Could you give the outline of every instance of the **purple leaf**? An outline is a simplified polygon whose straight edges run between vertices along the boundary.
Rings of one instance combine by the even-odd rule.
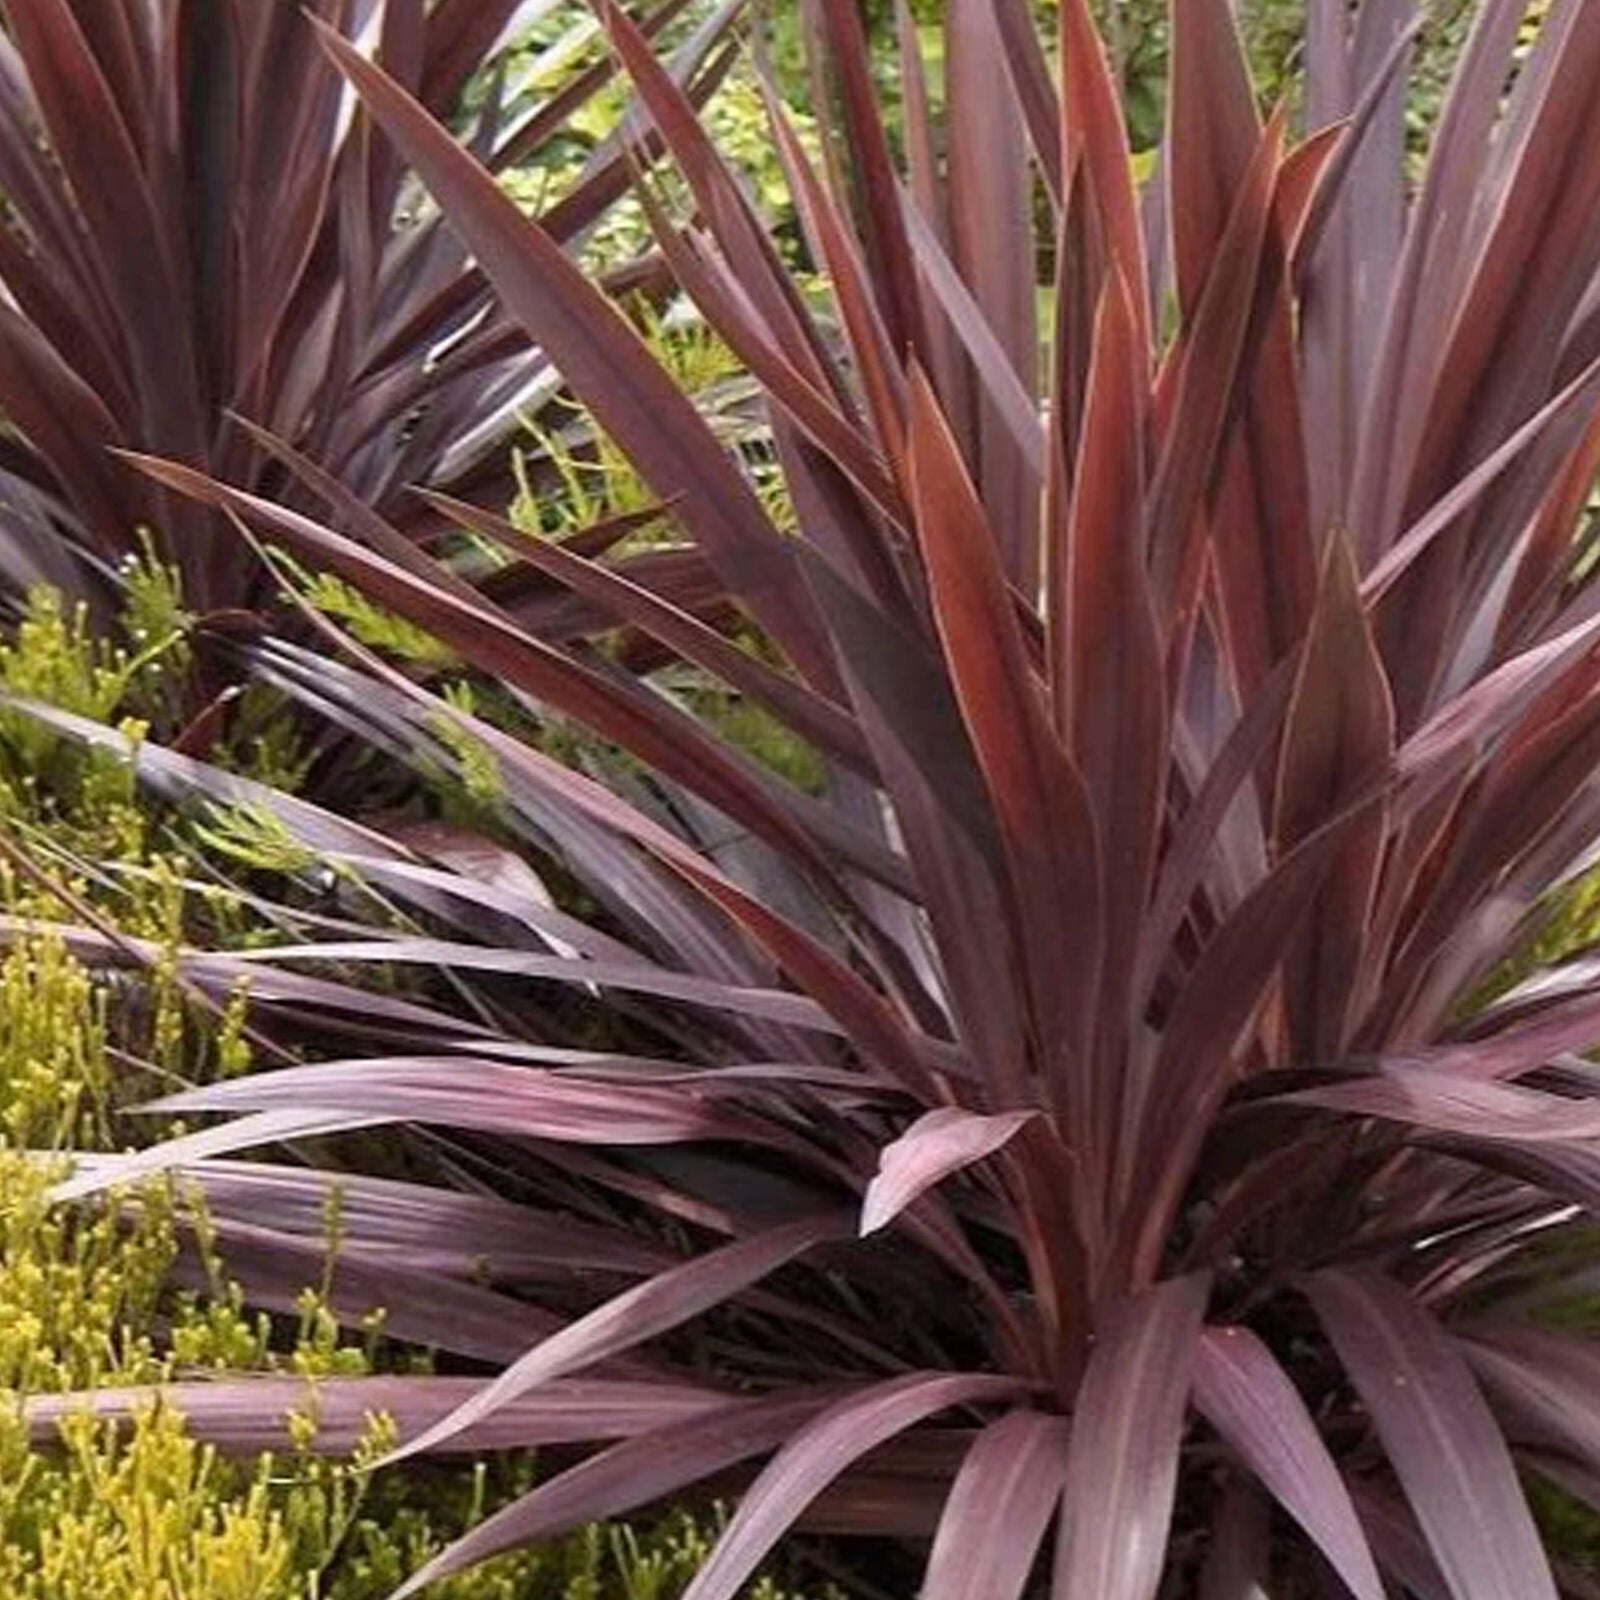
[[[308,1378],[257,1375],[28,1397],[21,1413],[33,1441],[47,1443],[65,1418],[81,1412],[115,1420],[131,1419],[155,1403],[170,1405],[182,1416],[188,1433],[231,1454],[244,1456],[286,1449],[293,1441],[288,1421],[293,1413],[315,1417],[317,1448],[331,1454],[350,1454],[368,1436],[376,1418],[390,1418],[402,1439],[425,1430],[457,1408],[479,1388],[479,1380],[467,1377],[393,1376]],[[441,1452],[462,1453],[576,1443],[635,1434],[726,1412],[726,1395],[684,1384],[566,1378],[514,1401],[480,1424],[446,1441]]]
[[[1459,1347],[1505,1417],[1507,1428],[1519,1443],[1552,1446],[1600,1470],[1600,1348],[1593,1340],[1538,1326],[1490,1323],[1474,1328],[1458,1341]]]
[[[1026,1109],[985,1116],[953,1108],[929,1110],[882,1152],[878,1172],[865,1193],[859,1229],[864,1236],[883,1228],[922,1194],[949,1175],[986,1158],[1007,1143],[1020,1128],[1040,1113]]]
[[[1243,1327],[1215,1327],[1204,1330],[1196,1353],[1195,1405],[1274,1497],[1295,1516],[1357,1600],[1384,1600],[1384,1589],[1346,1487],[1299,1394],[1264,1343]]]
[[[643,1423],[626,1440],[569,1469],[502,1508],[413,1573],[390,1600],[398,1600],[507,1549],[556,1536],[576,1526],[628,1513],[677,1492],[748,1458],[775,1449],[832,1402],[831,1390],[817,1389],[713,1406],[673,1417],[663,1405],[660,1424]],[[513,1402],[481,1426],[496,1429],[523,1408],[539,1405],[543,1390]],[[560,1381],[546,1388],[561,1391]]]
[[[685,1593],[683,1600],[732,1600],[770,1550],[823,1489],[869,1451],[946,1408],[1014,1400],[1024,1386],[1019,1380],[997,1375],[918,1372],[895,1378],[840,1401],[796,1432],[749,1489],[723,1535]]]
[[[1311,1105],[1352,1115],[1381,1117],[1434,1131],[1482,1139],[1527,1142],[1579,1141],[1600,1138],[1600,1108],[1534,1090],[1406,1064],[1387,1065],[1382,1075],[1345,1080],[1284,1096],[1285,1103]],[[1493,1059],[1493,1041],[1485,1041],[1481,1054]]]
[[[129,1155],[96,1159],[83,1172],[54,1185],[49,1194],[56,1201],[79,1199],[213,1156],[290,1140],[370,1128],[387,1119],[369,1114],[306,1107],[302,1098],[299,1105],[269,1110],[172,1139]]]
[[[1267,1600],[1267,1591],[1263,1586],[1271,1567],[1271,1529],[1270,1506],[1254,1486],[1231,1478],[1212,1521],[1210,1545],[1201,1579],[1198,1600]]]
[[[327,1062],[263,1073],[182,1092],[145,1108],[170,1113],[242,1111],[357,1122],[404,1121],[469,1128],[529,1138],[606,1145],[650,1145],[719,1138],[762,1142],[757,1120],[679,1086],[629,1085],[625,1092],[572,1072],[519,1066],[464,1056],[399,1057]]]
[[[1046,1532],[1059,1504],[1068,1453],[1069,1428],[1066,1419],[1028,1410],[1015,1410],[984,1428],[971,1447],[952,1486],[939,1523],[920,1594],[923,1600],[1020,1600]]]
[[[1307,1280],[1305,1288],[1361,1398],[1455,1600],[1555,1600],[1556,1588],[1505,1442],[1464,1359],[1437,1324],[1400,1286],[1375,1274],[1327,1270]]]
[[[1077,1394],[1063,1497],[1063,1525],[1058,1544],[1053,1593],[1061,1598],[1092,1595],[1098,1600],[1154,1600],[1165,1569],[1167,1536],[1177,1488],[1180,1448],[1209,1284],[1208,1275],[1197,1274],[1164,1283],[1116,1308],[1101,1331]]]
[[[1383,666],[1357,592],[1358,576],[1351,547],[1337,532],[1329,540],[1287,716],[1277,778],[1273,830],[1280,853],[1286,853],[1370,786],[1382,782],[1388,773],[1394,750],[1394,710]],[[1386,816],[1376,808],[1345,840],[1306,920],[1291,940],[1285,960],[1285,995],[1298,1053],[1310,1060],[1335,1056],[1348,1042],[1348,1012],[1365,953],[1365,938],[1383,850]]]
[[[513,315],[525,326],[664,500],[680,500],[684,517],[735,591],[814,680],[827,684],[832,671],[812,613],[792,600],[800,591],[790,553],[706,423],[619,314],[537,224],[526,218],[486,172],[402,89],[334,32],[323,28],[322,41],[372,113],[431,190]]]
[[[848,1221],[838,1215],[784,1224],[720,1248],[657,1275],[578,1318],[536,1346],[438,1422],[403,1444],[388,1460],[399,1460],[431,1449],[494,1415],[500,1408],[539,1387],[660,1335],[730,1298],[819,1243],[848,1236]]]

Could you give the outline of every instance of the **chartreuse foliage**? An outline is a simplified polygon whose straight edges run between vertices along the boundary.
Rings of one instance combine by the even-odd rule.
[[[668,545],[613,555],[630,523],[538,537],[458,499],[427,503],[506,558],[492,570],[384,557],[305,462],[292,470],[322,519],[172,459],[141,462],[153,483],[235,518],[451,650],[473,700],[352,640],[241,643],[254,670],[388,762],[431,772],[486,750],[497,772],[495,830],[345,816],[57,712],[51,730],[122,754],[162,794],[262,807],[352,895],[269,950],[177,952],[175,975],[214,992],[248,977],[265,1046],[319,1054],[162,1097],[160,1112],[231,1120],[74,1173],[66,1198],[166,1169],[201,1187],[230,1268],[268,1305],[312,1245],[337,1170],[342,1264],[327,1311],[350,1331],[380,1285],[389,1334],[440,1349],[450,1374],[382,1374],[324,1388],[324,1445],[381,1401],[407,1462],[465,1449],[577,1446],[574,1463],[515,1498],[407,1581],[402,1594],[578,1524],[712,1485],[739,1498],[689,1597],[728,1600],[793,1528],[903,1540],[930,1600],[1245,1600],[1258,1594],[1528,1600],[1593,1593],[1535,1521],[1527,1481],[1600,1503],[1600,1343],[1543,1313],[1586,1292],[1600,1177],[1600,963],[1537,942],[1600,848],[1600,626],[1590,496],[1600,457],[1600,124],[1600,0],[1556,0],[1527,48],[1519,0],[1481,6],[1418,171],[1405,120],[1412,14],[1399,0],[1315,0],[1307,21],[1304,120],[1262,116],[1227,0],[1175,3],[1162,158],[1139,164],[1085,0],[1064,0],[1052,52],[1023,0],[950,0],[934,97],[915,28],[899,29],[899,137],[890,138],[855,7],[815,9],[824,158],[814,164],[777,104],[771,131],[825,296],[801,293],[750,197],[644,33],[612,4],[599,10],[658,136],[636,149],[658,244],[685,297],[759,385],[792,527],[775,522],[752,467],[601,291],[396,79],[325,28],[322,43],[523,327],[674,524]],[[692,668],[811,747],[816,782],[750,759],[683,686]],[[244,1382],[172,1387],[198,1434],[243,1450],[272,1423],[270,1392]],[[238,1149],[327,1138],[306,1164],[241,1164]],[[553,753],[550,724],[597,736]]]
[[[0,965],[0,1387],[0,1579],[7,1593],[34,1600],[122,1596],[290,1596],[296,1593],[294,1552],[281,1513],[270,1502],[265,1470],[256,1482],[225,1482],[210,1454],[186,1438],[175,1415],[150,1412],[120,1441],[114,1427],[84,1414],[64,1425],[60,1453],[36,1454],[19,1406],[27,1397],[116,1381],[153,1381],[166,1371],[152,1339],[177,1243],[173,1199],[164,1185],[141,1192],[139,1204],[94,1215],[66,1213],[48,1203],[49,1180],[67,1167],[64,1157],[42,1162],[36,1153],[99,1143],[108,1135],[112,1072],[106,1054],[105,996],[55,938],[41,936],[16,943]],[[191,1356],[204,1364],[212,1330],[191,1306],[179,1332]],[[218,1340],[210,1364],[252,1353],[254,1341]]]

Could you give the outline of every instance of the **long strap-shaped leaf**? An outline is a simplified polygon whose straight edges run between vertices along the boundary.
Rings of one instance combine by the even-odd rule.
[[[486,603],[475,605],[374,555],[322,525],[265,499],[239,491],[180,465],[138,457],[138,465],[157,480],[206,503],[222,507],[341,573],[466,655],[492,675],[551,702],[628,747],[709,802],[802,860],[806,855],[824,876],[833,875],[824,850],[784,815],[797,806],[821,826],[835,828],[841,819],[801,797],[780,800],[781,786],[684,715],[631,683],[608,677],[524,633]],[[876,841],[857,840],[885,868],[889,855]],[[847,858],[854,853],[844,837],[829,840]],[[868,857],[854,863],[872,872]]]
[[[1278,1501],[1300,1522],[1357,1600],[1385,1600],[1383,1587],[1350,1497],[1300,1395],[1266,1346],[1246,1328],[1207,1328],[1197,1348],[1195,1404]]]
[[[1315,549],[1310,535],[1297,360],[1280,214],[1263,242],[1246,364],[1240,371],[1236,415],[1218,465],[1214,515],[1220,533],[1211,550],[1222,627],[1228,636],[1232,673],[1246,696],[1300,637],[1315,587]],[[1173,71],[1168,159],[1175,274],[1184,318],[1195,319],[1235,205],[1251,183],[1252,161],[1261,133],[1243,47],[1227,0],[1197,0],[1174,8]]]
[[[1166,1565],[1167,1534],[1176,1494],[1181,1440],[1209,1283],[1206,1273],[1169,1281],[1117,1308],[1104,1327],[1076,1396],[1053,1588],[1053,1600],[1154,1600]]]
[[[1008,79],[1008,68],[992,0],[949,0],[945,11],[947,167],[952,256],[1026,392],[1036,393],[1039,374],[1036,287],[1032,247],[1031,170],[1023,121],[1013,97],[995,90]],[[1006,575],[1023,595],[1033,597],[1039,587],[1039,484],[1032,452],[1018,449],[1005,415],[988,396],[987,385],[975,385],[973,433],[962,439],[964,455],[981,489]]]
[[[1172,398],[1157,414],[1170,414],[1148,497],[1152,571],[1164,623],[1171,629],[1182,619],[1186,585],[1194,565],[1193,544],[1205,498],[1220,469],[1229,416],[1236,407],[1251,323],[1256,313],[1264,254],[1273,220],[1273,199],[1282,143],[1282,122],[1275,118],[1264,130],[1210,262],[1204,288],[1181,339],[1167,359],[1163,378]]]
[[[1063,171],[1064,143],[1059,103],[1040,38],[1027,0],[990,0],[997,32],[1019,108],[1028,131],[1042,175],[1058,209],[1063,199]]]
[[[897,1378],[841,1401],[796,1433],[753,1484],[717,1546],[685,1594],[684,1600],[732,1600],[764,1557],[815,1498],[862,1456],[928,1417],[951,1407],[1015,1400],[1023,1386],[1019,1380],[994,1374],[954,1374],[918,1372]]]
[[[738,281],[788,361],[803,378],[837,402],[843,394],[821,336],[804,307],[770,237],[699,116],[696,107],[653,53],[647,36],[610,0],[600,0],[599,8],[613,46],[661,136],[687,182],[703,225],[715,238]]]
[[[696,849],[586,775],[484,721],[451,710],[451,714],[500,760],[509,784],[524,783],[541,796],[553,798],[599,826],[641,846],[684,879],[708,901],[732,918],[815,1002],[833,1016],[866,1059],[925,1093],[934,1093],[931,1059],[941,1054],[926,1035],[917,1035],[874,986],[834,951],[727,877]],[[444,706],[402,673],[368,652],[365,663],[386,683],[435,712]]]
[[[833,756],[870,775],[873,764],[858,730],[843,709],[734,645],[708,625],[616,571],[568,553],[553,541],[529,538],[508,521],[445,495],[425,494],[429,502],[462,525],[499,540],[531,566],[603,606],[618,622],[636,626],[781,717],[786,725]]]
[[[612,1085],[583,1078],[578,1071],[544,1070],[467,1057],[395,1057],[317,1063],[192,1089],[155,1103],[150,1109],[177,1112],[317,1109],[372,1120],[444,1123],[528,1138],[601,1145],[670,1144],[716,1137],[762,1143],[759,1123],[682,1089],[634,1083],[621,1095]]]
[[[1290,1103],[1316,1106],[1356,1116],[1382,1118],[1433,1131],[1496,1142],[1521,1143],[1563,1143],[1600,1139],[1600,1105],[1503,1083],[1488,1082],[1456,1072],[1440,1071],[1401,1062],[1387,1067],[1382,1075],[1338,1082],[1288,1095]],[[1493,1040],[1484,1042],[1484,1061],[1493,1062]],[[1592,1041],[1598,1024],[1591,1022],[1587,1035]]]
[[[1394,752],[1394,711],[1387,680],[1358,591],[1354,554],[1341,533],[1329,540],[1316,602],[1300,658],[1279,761],[1274,824],[1277,849],[1285,854],[1369,785],[1383,781]],[[1298,1059],[1335,1057],[1347,1042],[1347,1011],[1365,953],[1365,934],[1382,854],[1386,816],[1376,807],[1350,834],[1318,895],[1315,908],[1294,937],[1285,958],[1285,997]]]
[[[50,1443],[63,1419],[86,1413],[113,1420],[131,1420],[158,1404],[169,1404],[183,1417],[187,1433],[227,1453],[248,1456],[290,1447],[297,1415],[315,1414],[317,1448],[330,1453],[353,1453],[370,1434],[374,1416],[391,1417],[402,1437],[421,1430],[453,1410],[480,1387],[476,1378],[456,1376],[388,1375],[308,1378],[254,1374],[233,1383],[217,1379],[29,1397],[21,1414],[32,1438],[42,1445]],[[481,1426],[452,1440],[450,1448],[464,1452],[590,1441],[712,1416],[726,1410],[727,1398],[717,1391],[681,1384],[609,1379],[560,1379],[507,1406]]]
[[[1187,977],[1170,1016],[1139,1105],[1143,1126],[1135,1146],[1139,1155],[1118,1193],[1122,1227],[1138,1282],[1153,1277],[1205,1133],[1234,1076],[1235,1044],[1279,965],[1285,942],[1301,922],[1340,846],[1378,797],[1373,790],[1297,847],[1258,884],[1214,934]]]
[[[1130,148],[1118,90],[1105,47],[1086,0],[1063,0],[1060,12],[1060,53],[1063,77],[1062,96],[1063,174],[1071,171],[1075,149],[1082,149],[1088,192],[1106,233],[1108,252],[1130,287],[1148,282],[1143,234],[1128,152]],[[1150,309],[1141,293],[1134,303],[1142,365],[1148,370],[1151,346]]]
[[[1327,1271],[1308,1279],[1306,1290],[1365,1406],[1455,1600],[1555,1600],[1556,1587],[1508,1450],[1465,1359],[1426,1312],[1398,1284],[1377,1274]]]
[[[930,388],[919,370],[912,371],[910,473],[917,526],[938,627],[955,693],[988,787],[1010,859],[1013,894],[1024,936],[1036,1038],[1047,1078],[1074,1118],[1088,1115],[1087,1033],[1101,956],[1101,884],[1094,819],[1083,780],[1047,717],[1042,690],[1019,629],[1013,600],[981,506]],[[1086,1126],[1073,1126],[1067,1137],[1087,1149]]]
[[[847,143],[852,156],[867,264],[880,310],[895,352],[921,351],[925,343],[912,258],[896,198],[897,182],[889,150],[886,125],[876,100],[865,28],[857,6],[826,5],[820,8],[820,23],[828,41],[830,61],[837,80]]]
[[[1470,1335],[1457,1342],[1518,1441],[1559,1447],[1594,1470],[1600,1470],[1600,1352],[1592,1340],[1535,1326],[1491,1323],[1471,1330]]]
[[[414,1572],[389,1600],[400,1600],[502,1551],[552,1537],[579,1525],[626,1514],[781,1444],[832,1402],[833,1392],[822,1388],[709,1407],[680,1418],[660,1406],[664,1421],[651,1426],[641,1405],[641,1426],[634,1436],[567,1470],[502,1508]],[[558,1381],[509,1405],[503,1415],[515,1416],[550,1391],[560,1392],[564,1381]]]
[[[922,1600],[1020,1600],[1045,1534],[1057,1508],[1066,1467],[1069,1434],[1066,1419],[1019,1408],[987,1426],[972,1445],[953,1484],[941,1518],[921,1592]]]
[[[557,1378],[568,1376],[656,1337],[733,1296],[820,1243],[849,1234],[849,1217],[836,1214],[786,1223],[722,1247],[647,1280],[570,1323],[532,1349],[439,1422],[406,1442],[388,1458],[396,1461],[430,1449],[491,1416],[504,1405]]]
[[[103,286],[117,309],[119,327],[134,351],[133,377],[148,423],[164,448],[185,452],[201,447],[203,422],[193,402],[196,355],[190,326],[171,326],[171,319],[187,320],[188,302],[134,141],[72,7],[63,0],[9,1],[4,12],[29,68],[30,78],[54,153],[71,180]]]
[[[1099,1001],[1096,1080],[1111,1086],[1132,1019],[1144,998],[1130,992],[1140,931],[1150,896],[1170,758],[1162,636],[1144,566],[1146,385],[1140,372],[1130,289],[1113,267],[1099,308],[1068,526],[1050,531],[1064,543],[1052,581],[1050,643],[1053,710],[1057,726],[1064,730],[1093,806],[1103,869],[1104,954]],[[1096,1094],[1096,1138],[1104,1143],[1117,1113],[1109,1094]]]
[[[54,1186],[49,1195],[56,1202],[82,1198],[217,1155],[224,1155],[259,1146],[370,1128],[385,1118],[303,1106],[276,1109],[239,1117],[226,1123],[176,1137],[112,1161],[102,1161]]]
[[[215,1158],[175,1173],[176,1179],[203,1195],[207,1215],[219,1225],[249,1222],[326,1248],[330,1207],[337,1207],[340,1241],[355,1249],[402,1254],[411,1264],[467,1280],[486,1275],[492,1281],[530,1279],[573,1271],[607,1271],[641,1275],[673,1264],[670,1251],[619,1229],[504,1199],[365,1174]],[[98,1158],[78,1157],[80,1169]]]

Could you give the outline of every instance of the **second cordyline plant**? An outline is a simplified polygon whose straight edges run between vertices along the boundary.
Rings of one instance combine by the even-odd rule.
[[[0,399],[9,429],[0,451],[0,591],[42,582],[94,596],[147,534],[195,604],[208,611],[260,604],[269,592],[220,519],[117,466],[115,447],[155,450],[262,492],[296,493],[274,444],[306,450],[383,516],[384,555],[403,564],[447,527],[406,489],[417,482],[509,498],[514,488],[505,444],[519,407],[531,415],[558,386],[548,369],[365,116],[356,111],[306,16],[364,40],[375,59],[498,173],[558,168],[575,119],[615,78],[615,62],[596,58],[532,108],[516,95],[510,64],[520,0],[310,0],[310,4],[169,0],[107,5],[68,0],[4,0],[0,19]],[[726,33],[738,2],[701,15],[685,0],[640,9],[641,28],[673,39],[672,66],[699,104],[723,80],[733,55]],[[575,250],[630,185],[624,137],[601,138],[546,214],[553,238]],[[585,15],[567,17],[573,51],[581,60]]]
[[[323,42],[516,317],[669,510],[716,594],[663,594],[583,548],[530,540],[473,506],[432,502],[569,603],[524,617],[231,485],[146,457],[141,468],[434,634],[468,670],[628,753],[575,765],[434,693],[423,670],[261,643],[256,667],[403,756],[443,717],[491,754],[504,786],[503,828],[582,887],[587,920],[554,908],[511,851],[438,828],[403,841],[145,745],[140,770],[170,791],[240,798],[443,932],[189,959],[197,984],[254,972],[261,1028],[323,1022],[344,1053],[178,1095],[168,1108],[232,1120],[76,1179],[77,1193],[165,1162],[200,1182],[241,1279],[270,1287],[313,1249],[321,1195],[338,1182],[346,1302],[384,1303],[399,1334],[441,1346],[450,1374],[327,1382],[318,1397],[330,1449],[388,1408],[410,1454],[503,1446],[592,1447],[421,1572],[404,1593],[503,1547],[711,1484],[738,1503],[691,1599],[732,1597],[778,1539],[807,1526],[924,1542],[927,1600],[1386,1595],[1514,1600],[1593,1592],[1544,1540],[1526,1498],[1535,1479],[1600,1508],[1600,1345],[1544,1316],[1584,1283],[1573,1256],[1600,1191],[1600,1084],[1582,1052],[1600,1040],[1600,969],[1585,951],[1506,981],[1600,843],[1600,643],[1587,504],[1600,453],[1600,0],[1556,0],[1530,53],[1518,53],[1519,5],[1488,0],[1464,50],[1419,183],[1406,182],[1403,99],[1412,14],[1395,0],[1310,5],[1304,132],[1259,116],[1225,0],[1176,0],[1167,139],[1151,183],[1138,191],[1112,78],[1082,0],[1063,0],[1059,51],[1046,54],[1023,0],[951,0],[938,96],[903,21],[896,138],[883,119],[854,7],[810,7],[826,144],[818,171],[772,113],[827,304],[798,293],[737,183],[633,23],[602,13],[677,173],[670,192],[645,175],[661,246],[684,292],[763,385],[798,535],[777,531],[740,467],[614,309],[407,92],[331,33]],[[817,753],[822,783],[795,788],[598,646],[619,637],[713,677]],[[422,1125],[452,1155],[426,1184],[235,1161],[230,1150],[355,1127]],[[656,1048],[594,1052],[552,1035],[551,984],[611,1000]],[[176,1391],[198,1431],[240,1445],[271,1431],[274,1396],[211,1384]],[[447,971],[471,1012],[412,1003],[296,969],[404,963]]]

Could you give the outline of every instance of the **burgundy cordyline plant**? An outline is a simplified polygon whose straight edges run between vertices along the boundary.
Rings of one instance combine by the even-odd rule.
[[[158,786],[267,804],[303,843],[444,931],[188,957],[191,980],[221,991],[249,971],[259,1027],[315,1030],[326,1059],[183,1093],[169,1108],[236,1116],[140,1156],[90,1162],[67,1194],[168,1165],[203,1184],[228,1259],[263,1304],[280,1303],[320,1251],[326,1193],[342,1191],[336,1310],[386,1306],[391,1331],[441,1348],[441,1376],[324,1381],[316,1399],[328,1449],[386,1407],[414,1453],[534,1445],[569,1463],[420,1572],[403,1593],[511,1544],[710,1485],[737,1504],[690,1600],[728,1598],[792,1528],[922,1540],[925,1600],[1322,1597],[1525,1600],[1596,1590],[1545,1545],[1525,1491],[1545,1479],[1600,1510],[1600,1345],[1544,1316],[1587,1285],[1582,1248],[1600,1188],[1600,965],[1583,951],[1507,980],[1600,842],[1600,628],[1588,507],[1600,431],[1600,0],[1555,0],[1530,52],[1517,50],[1521,0],[1486,0],[1414,182],[1402,134],[1411,16],[1406,0],[1311,0],[1303,134],[1259,115],[1225,0],[1174,0],[1169,135],[1150,186],[1138,192],[1112,79],[1083,0],[1062,0],[1059,53],[1043,48],[1023,0],[949,0],[940,97],[902,20],[898,137],[889,137],[853,6],[807,9],[828,99],[820,173],[772,107],[827,306],[795,287],[738,184],[636,26],[602,9],[676,172],[647,179],[662,248],[683,290],[760,381],[799,533],[777,532],[740,467],[605,300],[406,90],[328,31],[326,46],[515,317],[657,493],[766,651],[745,650],[718,611],[434,497],[551,597],[538,626],[242,489],[154,460],[144,469],[431,631],[481,676],[628,754],[576,765],[432,695],[410,668],[264,643],[257,667],[402,756],[448,716],[499,766],[508,833],[584,889],[584,918],[553,908],[516,851],[437,826],[400,839],[144,746],[133,755]],[[760,765],[607,645],[621,638],[720,681],[816,752],[824,779],[803,790]],[[248,1145],[384,1124],[436,1153],[429,1182],[238,1161]],[[177,1386],[195,1428],[234,1447],[270,1439],[301,1390],[286,1382]],[[586,1052],[558,1033],[556,994],[611,1001],[656,1047]],[[434,1003],[361,993],[363,964],[436,968],[455,984]]]
[[[241,417],[310,455],[403,535],[382,545],[400,563],[446,526],[406,489],[421,481],[503,505],[514,491],[505,444],[518,402],[535,404],[546,365],[451,234],[411,191],[403,165],[361,112],[317,40],[312,17],[356,40],[437,117],[455,116],[475,88],[466,140],[496,172],[536,160],[616,70],[602,59],[531,109],[503,103],[505,54],[521,16],[553,7],[503,0],[5,0],[0,6],[0,405],[9,428],[0,446],[0,581],[96,592],[95,572],[138,552],[145,529],[199,611],[248,606],[270,592],[222,519],[163,491],[113,457],[115,446],[159,453],[267,493],[296,488],[274,451]],[[624,145],[606,141],[548,217],[552,238],[573,247],[630,185]],[[720,81],[731,59],[725,32],[738,0],[695,29],[672,64],[698,100]],[[638,13],[650,34],[690,16],[687,0],[664,0]]]

